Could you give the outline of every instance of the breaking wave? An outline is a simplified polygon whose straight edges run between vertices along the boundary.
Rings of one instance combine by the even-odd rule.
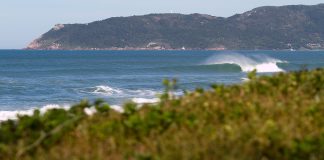
[[[81,89],[80,92],[95,94],[97,94],[106,96],[117,97],[128,97],[141,96],[150,97],[154,96],[154,97],[160,92],[149,89],[134,89],[136,90],[128,89],[123,89],[106,85],[102,85],[98,86]]]
[[[23,110],[7,111],[0,111],[0,122],[2,121],[11,120],[15,120],[17,119],[17,115],[22,115],[20,116],[29,115],[29,116],[33,115],[34,111],[37,109],[39,110],[41,114],[43,114],[47,111],[51,109],[66,109],[66,110],[70,108],[70,105],[63,105],[53,104],[49,104],[39,108],[32,108],[27,110]]]
[[[67,110],[70,109],[71,105],[63,105],[53,104],[49,104],[39,108],[33,108],[24,110],[4,111],[0,111],[0,122],[10,120],[17,120],[18,118],[18,116],[31,116],[35,113],[33,112],[38,109],[42,115],[43,114],[47,112],[46,111],[53,109],[63,109]],[[146,98],[134,98],[130,100],[139,105],[156,103],[160,102],[160,99],[158,98],[150,98],[152,99]],[[85,108],[84,111],[87,115],[92,115],[97,112],[94,107],[90,107],[92,108]],[[119,112],[123,112],[124,111],[122,106],[118,105],[110,105],[110,107],[114,110]]]
[[[93,89],[92,93],[99,94],[112,95],[124,93],[123,92],[122,90],[113,88],[109,86],[105,86],[101,85],[102,86],[97,86],[93,88],[94,90]]]
[[[71,105],[64,105],[52,104],[48,104],[50,105],[46,105],[40,108],[33,108],[25,110],[5,111],[0,111],[0,122],[10,120],[16,120],[18,119],[18,115],[21,116],[31,116],[35,113],[33,112],[38,109],[39,110],[41,114],[43,114],[47,111],[53,109],[63,109],[67,110],[70,109]],[[160,99],[158,98],[132,98],[131,101],[139,105],[140,106],[144,104],[151,104],[160,102]],[[85,108],[84,112],[88,115],[92,115],[97,112],[94,107],[90,107],[92,108]],[[111,105],[110,107],[114,110],[119,112],[123,112],[124,111],[122,106],[118,105]]]
[[[249,56],[241,54],[235,53],[225,53],[223,54],[218,54],[211,57],[206,60],[203,64],[204,65],[223,65],[223,67],[227,67],[224,65],[235,65],[240,67],[241,71],[245,72],[249,72],[254,70],[255,69],[259,72],[284,72],[284,70],[278,67],[277,63],[288,63],[265,55],[257,55]]]

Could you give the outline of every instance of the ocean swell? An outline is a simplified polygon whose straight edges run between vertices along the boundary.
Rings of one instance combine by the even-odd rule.
[[[256,69],[258,73],[259,72],[284,72],[284,70],[278,67],[277,63],[288,63],[265,55],[259,55],[249,56],[241,54],[235,53],[221,53],[223,54],[218,54],[211,57],[206,60],[203,64],[204,65],[223,65],[227,64],[236,65],[240,67],[243,72],[248,72],[252,71]]]

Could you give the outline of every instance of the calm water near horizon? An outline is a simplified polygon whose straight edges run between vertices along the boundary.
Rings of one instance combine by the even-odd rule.
[[[98,98],[103,98],[113,105],[120,105],[127,100],[142,101],[153,99],[159,93],[163,90],[162,80],[168,78],[168,79],[175,78],[179,81],[180,90],[185,89],[191,90],[197,87],[202,87],[207,88],[214,83],[221,83],[226,84],[241,83],[246,76],[246,73],[256,68],[261,74],[271,74],[275,72],[297,70],[305,67],[311,69],[320,67],[324,68],[324,51],[298,51],[294,52],[282,51],[226,51],[222,52],[212,51],[35,51],[13,50],[0,50],[0,112],[5,111],[26,110],[37,107],[41,107],[52,104],[65,105],[76,103],[82,99],[86,98],[92,100]]]

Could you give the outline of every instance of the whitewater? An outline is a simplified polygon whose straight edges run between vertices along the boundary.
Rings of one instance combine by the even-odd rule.
[[[163,80],[176,78],[178,82],[177,90],[175,91],[176,95],[181,96],[184,90],[193,90],[198,87],[208,89],[211,84],[215,83],[228,85],[233,84],[244,83],[249,80],[247,78],[247,73],[256,69],[258,74],[267,75],[275,74],[279,72],[288,72],[304,68],[311,69],[320,67],[324,67],[324,51],[309,52],[267,51],[222,51],[218,52],[214,51],[30,51],[0,50],[0,121],[17,118],[16,114],[25,115],[32,115],[35,109],[39,109],[43,113],[49,109],[58,108],[68,109],[73,104],[77,103],[81,100],[85,99],[93,101],[99,98],[108,102],[113,109],[122,112],[124,103],[128,101],[132,101],[140,106],[146,103],[155,103],[159,102],[159,97],[164,91]],[[94,109],[91,108],[84,111],[90,115],[94,114]]]
[[[244,73],[245,72],[250,72],[254,70],[258,72],[283,72],[285,71],[276,65],[279,63],[288,63],[288,62],[269,57],[270,56],[262,55],[257,55],[249,56],[236,53],[227,53],[225,54],[221,54],[215,55],[209,58],[203,63],[206,65],[228,64],[238,65]]]
[[[126,97],[128,97],[129,101],[136,103],[139,107],[143,105],[144,104],[152,104],[160,102],[160,98],[157,98],[159,94],[161,94],[162,93],[156,91],[150,90],[134,90],[114,88],[110,86],[99,85],[101,86],[97,86],[90,88],[80,89],[79,91],[84,93],[87,92],[91,94],[95,94],[102,95],[110,97],[120,97],[125,98],[125,102],[127,101]],[[10,120],[15,120],[18,118],[18,114],[20,116],[30,115],[29,116],[33,114],[35,110],[39,110],[40,114],[44,114],[47,110],[56,109],[61,109],[68,110],[74,104],[65,104],[61,105],[57,104],[49,104],[39,108],[35,107],[31,107],[30,109],[24,110],[4,111],[0,111],[0,123],[1,121]],[[95,107],[92,107],[84,109],[84,112],[88,115],[92,115],[97,112],[96,111]],[[115,105],[117,104],[109,106],[114,110],[119,112],[123,112],[123,108],[121,104]],[[142,98],[145,97],[147,98]]]

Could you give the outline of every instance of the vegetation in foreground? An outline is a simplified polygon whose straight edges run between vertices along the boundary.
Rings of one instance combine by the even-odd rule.
[[[280,73],[271,77],[267,76],[256,77],[254,73],[249,74],[250,81],[243,84],[227,86],[214,84],[208,92],[201,89],[188,93],[184,97],[176,98],[169,93],[175,88],[174,82],[165,81],[166,89],[165,94],[161,96],[161,102],[157,104],[145,105],[138,109],[136,105],[131,103],[125,104],[123,113],[119,113],[111,109],[108,104],[100,100],[93,103],[83,101],[68,110],[58,109],[53,109],[43,114],[36,110],[33,116],[20,116],[18,121],[4,121],[0,127],[0,159],[121,159],[212,159],[235,160],[261,160],[284,159],[304,160],[308,159],[315,160],[324,160],[324,68],[311,71],[303,71],[288,73]],[[94,107],[98,110],[97,114],[90,116],[85,115],[84,108]]]

